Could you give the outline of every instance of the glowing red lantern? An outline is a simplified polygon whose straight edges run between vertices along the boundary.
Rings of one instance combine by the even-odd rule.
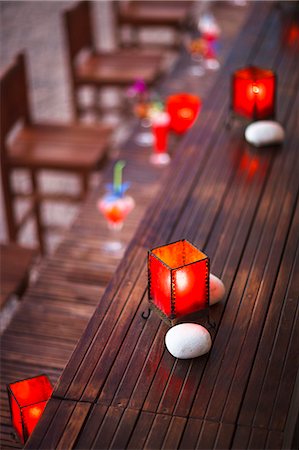
[[[273,71],[251,66],[236,71],[233,75],[232,82],[232,111],[237,114],[253,120],[258,120],[271,118],[275,118],[275,103],[276,81],[276,76]]]
[[[171,119],[170,126],[172,130],[179,134],[186,132],[194,123],[200,111],[201,103],[200,98],[194,95],[186,93],[180,93],[169,96],[167,99],[166,107]]]
[[[41,375],[36,377],[30,378],[12,383],[7,386],[12,422],[14,428],[22,443],[24,444],[34,429],[40,418],[43,412],[47,402],[51,395],[53,390],[51,383],[46,375]]]
[[[283,29],[283,41],[287,46],[295,48],[297,46],[298,49],[299,37],[299,25],[295,22],[291,23],[287,23]]]
[[[152,307],[157,310],[162,317],[172,324],[179,318],[201,310],[206,310],[209,306],[209,258],[189,242],[184,239],[179,241],[155,248],[148,252],[148,276],[149,290],[148,288],[149,301]]]

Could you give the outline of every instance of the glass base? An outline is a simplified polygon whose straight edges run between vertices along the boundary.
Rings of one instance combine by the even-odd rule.
[[[205,63],[206,68],[209,70],[219,70],[220,66],[220,64],[218,60],[216,59],[207,59]]]
[[[136,144],[140,145],[141,146],[152,146],[154,141],[154,138],[152,132],[142,132],[138,134],[137,135],[135,139]]]
[[[236,6],[242,6],[240,7],[247,6],[247,1],[245,0],[232,0],[231,2]]]
[[[124,252],[125,248],[125,246],[122,242],[118,241],[108,241],[104,243],[103,247],[104,251],[105,251],[109,253],[114,253],[116,254]]]
[[[166,165],[170,163],[170,157],[168,153],[152,153],[150,157],[150,162],[155,165]]]
[[[123,227],[123,223],[125,222],[108,222],[108,226],[109,230],[116,231],[120,231]]]
[[[201,65],[194,65],[188,68],[188,72],[191,76],[198,77],[202,77],[205,73],[206,72],[204,67]]]
[[[141,126],[144,128],[150,128],[152,124],[150,119],[149,118],[145,118],[141,120]]]

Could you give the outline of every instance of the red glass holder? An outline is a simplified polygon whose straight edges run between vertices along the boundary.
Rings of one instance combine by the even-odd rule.
[[[209,312],[209,259],[206,255],[185,239],[183,239],[166,245],[154,248],[148,252],[148,297],[151,308],[155,310],[168,324],[173,325],[181,318],[196,313]]]
[[[230,107],[231,113],[231,117],[243,117],[243,118],[251,121],[271,119],[275,119],[276,97],[277,76],[272,70],[264,69],[254,66],[248,66],[234,72],[231,79],[231,103]]]
[[[201,101],[199,97],[195,95],[187,93],[177,93],[171,95],[167,98],[166,105],[167,112],[169,113],[171,119],[170,123],[170,127],[175,133],[180,134],[184,133],[193,125],[197,118],[200,112],[201,106]]]
[[[51,383],[46,375],[43,374],[38,376],[14,382],[7,385],[12,424],[18,436],[23,444],[25,443],[37,424],[43,412],[47,402],[52,394],[53,388]]]

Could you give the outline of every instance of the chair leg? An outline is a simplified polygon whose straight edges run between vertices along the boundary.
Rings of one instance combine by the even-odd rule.
[[[132,45],[136,47],[140,46],[140,39],[139,32],[139,28],[137,27],[132,26],[131,29],[131,39]]]
[[[11,181],[8,168],[3,168],[2,173],[2,177],[3,195],[5,211],[6,215],[7,227],[8,236],[10,241],[17,242],[17,227],[14,209],[14,196],[13,191],[11,187]]]
[[[42,217],[41,211],[40,200],[39,202],[38,196],[39,192],[38,185],[37,173],[35,171],[31,171],[31,179],[34,197],[34,211],[36,222],[37,235],[40,247],[40,250],[43,255],[45,252],[45,244],[43,234],[43,229],[41,215]]]
[[[86,196],[89,188],[89,175],[87,173],[83,173],[81,179],[82,177],[82,189],[84,197]]]
[[[80,108],[78,95],[78,91],[79,87],[77,86],[76,86],[75,82],[72,82],[71,85],[71,100],[73,109],[73,113],[75,120],[79,120],[80,118]]]
[[[94,112],[96,116],[97,120],[102,120],[104,115],[103,113],[104,109],[102,105],[103,103],[103,99],[102,101],[103,94],[102,89],[98,87],[99,88],[95,88],[93,93],[94,99],[93,108],[94,106]]]

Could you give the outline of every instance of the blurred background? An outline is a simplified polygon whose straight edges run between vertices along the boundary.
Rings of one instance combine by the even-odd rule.
[[[67,45],[62,14],[69,7],[77,3],[73,1],[1,1],[1,44],[0,55],[2,72],[19,51],[26,50],[27,66],[30,90],[30,101],[34,120],[67,122],[74,119],[71,99],[70,76],[67,58]],[[194,1],[188,25],[191,35],[197,28],[197,21],[206,13],[212,14],[221,30],[218,48],[219,61],[223,61],[229,49],[229,43],[242,24],[249,6],[246,1]],[[115,18],[113,1],[104,0],[92,2],[92,18],[94,39],[97,48],[103,50],[115,49],[117,45],[117,26]],[[47,225],[53,223],[69,227],[78,211],[78,205],[58,204],[49,201],[42,204],[42,214]],[[78,188],[78,181],[75,176],[67,174],[63,176],[47,172],[41,174],[40,181],[42,188],[48,191],[76,192]],[[201,77],[186,77],[181,84],[186,89],[204,98],[218,72],[209,71]],[[106,113],[102,120],[114,126],[113,142],[115,148],[126,138],[129,128],[128,124],[130,117]],[[142,41],[155,44],[172,43],[173,31],[161,26],[161,29],[143,28],[140,33]],[[29,222],[21,231],[19,242],[31,246],[36,245],[34,224]],[[30,190],[30,181],[23,170],[16,170],[13,177],[13,183],[15,187],[25,192]],[[51,254],[61,240],[61,233],[50,232],[47,236],[48,250]],[[107,105],[118,102],[117,90],[108,87],[102,95]],[[7,241],[7,232],[3,207],[3,199],[1,194],[0,241]],[[175,62],[177,51],[168,51],[164,64],[169,71]],[[19,218],[26,207],[26,200],[16,201],[16,211]],[[101,176],[98,171],[92,178],[91,183],[98,184]],[[180,85],[173,84],[170,89],[178,90]],[[88,91],[83,93],[88,101]],[[126,39],[126,28],[122,33]]]

